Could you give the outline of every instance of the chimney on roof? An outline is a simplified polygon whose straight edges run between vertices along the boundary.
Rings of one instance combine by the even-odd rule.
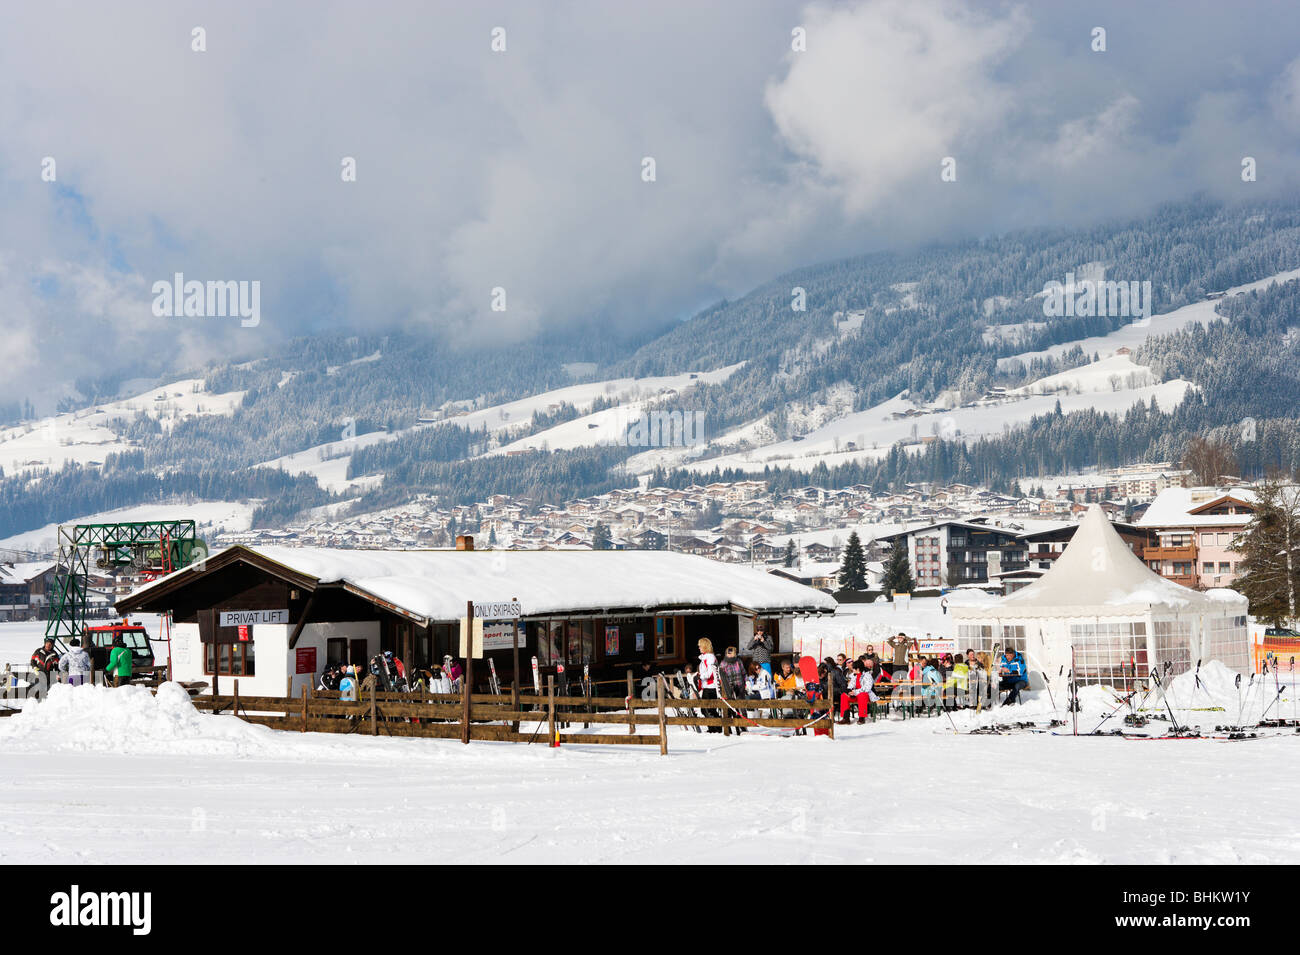
[[[456,538],[456,549],[459,551],[474,551],[474,539],[472,535],[458,535]]]

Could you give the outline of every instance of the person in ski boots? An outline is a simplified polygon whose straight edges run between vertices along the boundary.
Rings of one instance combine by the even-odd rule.
[[[1019,695],[1022,689],[1028,688],[1028,675],[1027,666],[1022,654],[1008,646],[1004,651],[998,665],[999,680],[999,691],[1007,691],[1007,696],[1002,702],[1003,706],[1020,703]]]
[[[67,675],[67,682],[71,685],[81,685],[88,682],[92,668],[92,664],[89,654],[81,647],[79,638],[73,638],[69,641],[70,649],[59,658],[58,667],[60,672]]]

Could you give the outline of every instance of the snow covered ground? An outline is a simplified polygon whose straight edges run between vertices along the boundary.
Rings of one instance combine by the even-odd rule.
[[[66,863],[191,863],[650,862],[1173,863],[1300,863],[1294,808],[1300,738],[1142,742],[1113,738],[1074,738],[1041,733],[960,736],[943,717],[837,727],[837,738],[748,735],[728,738],[673,729],[666,759],[655,748],[533,745],[290,733],[196,712],[180,690],[166,687],[156,699],[142,689],[62,688],[23,714],[0,720],[0,860]],[[1084,690],[1080,725],[1087,729],[1115,704],[1106,690]],[[1054,710],[1041,693],[1020,708],[998,710],[998,718],[1046,722]],[[1230,674],[1207,666],[1203,678],[1227,709],[1237,705]],[[1189,706],[1206,702],[1183,677],[1171,694]],[[124,807],[150,829],[123,837],[119,823]],[[987,712],[954,717],[962,730],[991,721]],[[1223,712],[1201,712],[1204,723],[1228,720]],[[1297,703],[1286,695],[1281,715],[1290,716]]]

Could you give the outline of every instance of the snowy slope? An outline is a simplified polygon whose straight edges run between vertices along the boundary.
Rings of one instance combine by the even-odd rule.
[[[0,431],[0,466],[7,475],[39,468],[58,469],[70,461],[85,465],[95,462],[102,463],[106,455],[129,450],[131,446],[120,439],[109,425],[118,418],[128,422],[142,412],[158,421],[166,432],[182,420],[199,415],[229,415],[238,407],[244,395],[243,391],[214,394],[203,391],[203,379],[185,379],[141,393],[133,397],[67,413],[51,416]]]
[[[850,462],[879,460],[894,442],[913,442],[936,435],[951,439],[960,436],[971,440],[982,435],[1000,435],[1005,427],[1027,422],[1031,417],[1051,412],[1059,399],[1063,413],[1092,407],[1101,411],[1125,411],[1137,401],[1149,402],[1154,396],[1162,407],[1172,407],[1181,401],[1192,384],[1179,378],[1157,385],[1073,394],[1017,395],[1001,404],[930,411],[902,418],[891,417],[914,407],[900,396],[872,408],[839,418],[797,440],[786,440],[743,452],[689,461],[682,454],[682,467],[698,472],[709,472],[715,468],[761,471],[766,464],[806,470],[823,461],[829,466]],[[651,470],[643,460],[647,456],[638,456],[637,471]],[[660,457],[673,455],[671,450],[665,448]],[[856,450],[846,449],[849,442],[856,443]]]
[[[1018,361],[1027,366],[1034,358],[1059,357],[1077,345],[1087,354],[1111,355],[1120,347],[1135,349],[1151,337],[1171,333],[1193,324],[1205,325],[1221,317],[1214,312],[1218,300],[1205,300],[1162,314],[1152,315],[1145,323],[1126,325],[1105,336],[1097,336],[1073,342],[1056,345],[1042,351],[1023,353],[998,360],[999,368]],[[1228,296],[1265,288],[1275,282],[1282,283],[1300,278],[1300,269],[1288,271],[1226,290]]]
[[[218,527],[230,531],[247,530],[251,525],[252,514],[258,502],[254,501],[237,502],[208,502],[140,505],[76,517],[60,523],[65,524],[84,524],[120,521],[132,522],[171,519],[194,519],[200,538]],[[0,540],[0,547],[51,553],[56,546],[58,523],[52,523],[39,528],[11,536]]]

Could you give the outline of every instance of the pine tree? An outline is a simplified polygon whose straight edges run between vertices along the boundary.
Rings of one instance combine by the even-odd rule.
[[[598,522],[593,530],[592,541],[592,546],[593,550],[607,550],[611,549],[611,539],[608,527],[602,522]]]
[[[914,582],[911,574],[906,541],[906,537],[899,537],[894,541],[886,564],[883,582],[883,587],[886,593],[910,593],[914,588]]]
[[[842,564],[838,577],[838,582],[841,589],[856,590],[863,590],[867,588],[865,555],[858,535],[854,530],[849,537],[843,553]]]
[[[1239,576],[1233,586],[1249,599],[1251,614],[1280,626],[1286,621],[1295,622],[1300,596],[1300,488],[1285,485],[1274,477],[1257,487],[1254,513],[1235,549],[1244,555]]]
[[[797,552],[794,545],[793,540],[788,540],[785,550],[784,557],[784,567],[789,568],[794,567],[797,561]]]

